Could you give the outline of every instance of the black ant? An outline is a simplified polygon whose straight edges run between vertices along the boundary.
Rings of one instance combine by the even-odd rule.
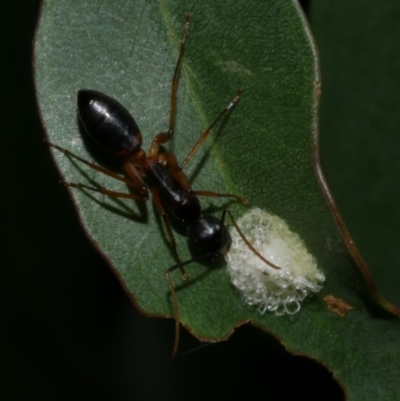
[[[152,140],[148,153],[141,148],[142,136],[139,128],[130,113],[116,100],[100,92],[84,89],[78,91],[78,114],[83,127],[91,138],[106,150],[122,159],[126,178],[100,166],[85,160],[65,149],[46,141],[48,145],[102,173],[125,183],[134,188],[135,193],[131,194],[112,191],[102,188],[94,188],[81,183],[62,183],[66,186],[86,189],[99,192],[107,196],[137,200],[147,200],[150,187],[154,204],[162,216],[174,255],[178,263],[166,270],[166,274],[172,296],[175,322],[175,340],[172,354],[175,355],[179,344],[179,312],[176,292],[171,277],[171,272],[180,268],[184,281],[188,279],[184,266],[195,261],[206,259],[213,261],[228,253],[231,243],[231,237],[224,223],[227,213],[243,240],[252,251],[267,264],[276,269],[281,269],[267,260],[257,251],[245,237],[238,226],[231,212],[225,208],[220,219],[214,216],[202,213],[198,196],[221,197],[232,197],[247,206],[248,202],[239,196],[202,190],[192,190],[183,169],[204,142],[214,126],[238,101],[243,91],[238,90],[237,94],[206,130],[202,134],[180,166],[173,152],[160,152],[160,146],[168,142],[173,135],[175,122],[176,98],[179,71],[188,34],[190,15],[186,14],[185,26],[178,59],[173,75],[170,102],[169,128],[167,132],[160,133]],[[186,225],[189,242],[199,251],[199,256],[183,262],[179,258],[173,233],[168,218],[170,213]]]

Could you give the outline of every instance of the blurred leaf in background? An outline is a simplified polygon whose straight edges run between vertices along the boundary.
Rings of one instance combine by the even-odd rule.
[[[320,111],[320,136],[322,165],[327,179],[350,232],[371,271],[381,293],[391,302],[400,306],[400,254],[397,249],[399,239],[400,211],[398,200],[400,196],[399,174],[400,168],[399,154],[400,128],[400,53],[398,45],[400,38],[398,19],[400,15],[400,3],[395,0],[388,0],[378,4],[372,0],[350,1],[342,0],[334,1],[320,0],[311,2],[311,24],[318,46],[321,60],[322,92]]]

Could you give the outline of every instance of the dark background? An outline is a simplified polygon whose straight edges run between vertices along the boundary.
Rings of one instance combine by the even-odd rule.
[[[3,262],[0,271],[0,399],[4,401],[34,399],[49,400],[94,399],[98,400],[195,399],[280,399],[335,400],[342,399],[342,392],[325,368],[306,358],[288,354],[278,342],[266,334],[250,326],[242,327],[226,342],[199,348],[199,343],[188,334],[182,334],[181,351],[194,350],[174,359],[170,358],[173,336],[173,320],[142,317],[132,306],[108,267],[84,235],[66,191],[58,184],[59,178],[46,147],[42,144],[43,134],[34,97],[31,56],[33,35],[40,2],[36,0],[10,2],[2,7],[0,18],[1,90],[1,145],[0,149],[2,197],[1,245]]]

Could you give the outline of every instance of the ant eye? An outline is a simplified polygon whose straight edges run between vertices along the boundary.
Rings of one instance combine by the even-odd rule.
[[[232,283],[241,293],[247,303],[251,305],[257,305],[261,314],[270,311],[278,315],[291,314],[297,313],[301,307],[301,303],[307,296],[320,291],[325,278],[324,274],[317,267],[315,258],[308,253],[304,243],[299,236],[291,231],[285,221],[258,208],[254,208],[249,211],[236,222],[245,236],[265,258],[281,268],[278,270],[271,267],[258,258],[246,245],[235,229],[231,230],[232,242],[230,252],[226,254],[227,267]]]

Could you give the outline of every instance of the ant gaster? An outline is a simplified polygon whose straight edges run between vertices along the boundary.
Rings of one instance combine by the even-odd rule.
[[[214,216],[202,213],[198,196],[221,197],[231,197],[246,205],[249,203],[239,196],[203,190],[192,190],[187,177],[183,171],[184,167],[197,151],[210,133],[215,124],[236,104],[242,93],[240,89],[228,105],[202,134],[180,166],[173,152],[160,152],[160,146],[168,142],[173,135],[175,123],[176,97],[179,71],[189,27],[190,15],[186,14],[185,26],[178,59],[173,75],[170,102],[169,128],[167,132],[159,133],[152,141],[147,155],[142,148],[142,136],[139,128],[130,113],[116,100],[100,92],[84,89],[78,91],[78,111],[80,120],[88,135],[103,148],[122,159],[126,178],[96,164],[87,161],[65,149],[46,141],[48,145],[102,173],[125,183],[134,189],[134,193],[122,193],[108,190],[104,188],[94,188],[81,183],[62,183],[66,186],[86,189],[99,192],[107,196],[140,200],[147,200],[150,187],[154,204],[162,216],[174,255],[178,263],[166,270],[166,274],[172,296],[175,322],[175,338],[172,355],[176,354],[179,343],[179,312],[176,292],[170,274],[177,269],[181,270],[184,280],[189,279],[183,266],[201,259],[216,259],[228,252],[231,244],[231,237],[224,223],[227,214],[243,240],[253,253],[270,266],[276,269],[281,269],[264,258],[244,236],[230,211],[225,208],[220,219]],[[187,226],[188,241],[198,250],[200,255],[184,262],[181,261],[177,252],[175,239],[168,218],[170,213]]]

